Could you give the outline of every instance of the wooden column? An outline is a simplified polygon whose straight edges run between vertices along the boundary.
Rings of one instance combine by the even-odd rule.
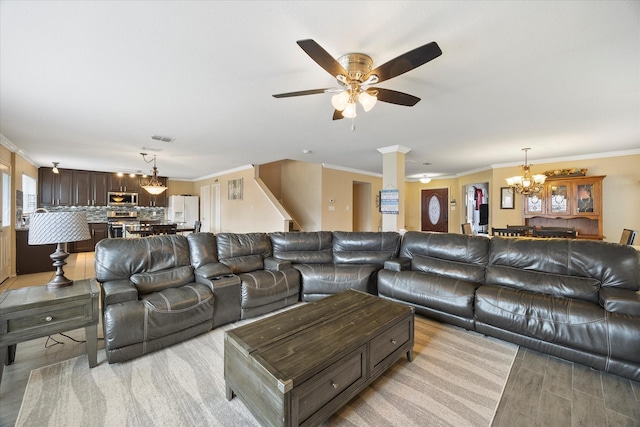
[[[382,214],[382,231],[397,231],[404,228],[405,224],[404,204],[405,176],[405,155],[412,149],[399,145],[395,145],[377,149],[383,156],[383,182],[382,189],[385,190],[393,189],[398,191],[398,214]]]

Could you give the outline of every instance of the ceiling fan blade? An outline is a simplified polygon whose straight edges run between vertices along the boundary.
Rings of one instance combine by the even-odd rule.
[[[339,120],[344,118],[342,112],[343,111],[338,110],[334,110],[333,119],[334,120]]]
[[[276,94],[272,95],[273,97],[278,98],[292,97],[299,96],[310,95],[315,94],[324,93],[329,90],[332,90],[332,88],[327,88],[323,89],[318,89],[299,91],[286,93]]]
[[[391,60],[371,71],[370,75],[373,74],[379,77],[378,83],[392,78],[407,72],[424,64],[440,56],[442,52],[436,42],[431,42],[422,46],[412,50]]]
[[[367,93],[371,94],[376,96],[379,101],[405,106],[413,106],[419,102],[420,98],[414,96],[409,94],[392,90],[381,88],[367,88]]]
[[[339,62],[317,43],[313,39],[297,40],[297,44],[319,65],[334,77],[341,75],[347,76],[348,74]]]

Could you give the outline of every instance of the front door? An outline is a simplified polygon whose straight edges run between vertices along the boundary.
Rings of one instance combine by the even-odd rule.
[[[421,191],[421,231],[448,232],[448,189],[426,189]]]

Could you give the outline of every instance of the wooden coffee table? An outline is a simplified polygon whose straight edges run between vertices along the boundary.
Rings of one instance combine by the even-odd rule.
[[[224,367],[227,400],[238,395],[262,426],[305,426],[319,424],[334,413],[406,354],[409,361],[413,361],[414,325],[414,308],[354,290],[351,290],[309,303],[229,331],[225,334]]]

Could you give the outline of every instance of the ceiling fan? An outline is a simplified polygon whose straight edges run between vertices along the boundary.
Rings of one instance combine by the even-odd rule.
[[[406,106],[414,106],[421,99],[412,95],[392,90],[371,86],[407,72],[424,64],[440,56],[442,52],[436,42],[431,42],[403,54],[374,69],[372,59],[368,55],[360,53],[349,53],[335,59],[317,43],[311,39],[297,41],[298,45],[319,65],[335,78],[339,84],[339,88],[326,88],[276,94],[272,97],[279,98],[300,96],[324,93],[335,93],[332,98],[332,104],[335,109],[333,116],[333,120],[356,117],[356,101],[360,102],[366,112],[372,109],[377,101]]]

